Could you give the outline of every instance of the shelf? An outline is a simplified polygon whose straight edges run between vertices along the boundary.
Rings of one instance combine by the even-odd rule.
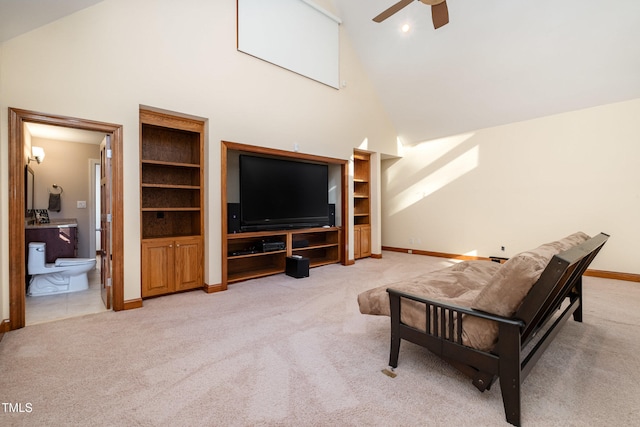
[[[339,254],[339,244],[328,244],[326,245],[321,245],[305,248],[298,248],[293,251],[298,255],[308,258],[310,262],[310,267],[314,267],[334,263]]]
[[[144,163],[171,166],[182,166],[187,167],[192,166],[201,167],[201,133],[152,124],[142,123],[142,138],[143,142],[140,157]]]
[[[193,163],[184,163],[168,161],[152,160],[148,159],[144,159],[140,161],[144,165],[155,165],[160,166],[175,167],[194,168],[199,169],[201,164]]]
[[[287,233],[280,230],[278,231],[269,231],[249,232],[245,232],[230,234],[228,234],[227,239],[229,240],[242,239],[256,237],[263,237],[267,236],[272,237],[279,236],[286,237]]]
[[[227,267],[226,282],[231,283],[274,274],[284,273],[286,257],[295,254],[309,258],[311,267],[335,263],[339,262],[341,252],[340,243],[341,229],[338,227],[320,228],[235,233],[227,235],[226,259]],[[229,255],[235,252],[255,250],[259,252],[262,241],[281,242],[285,244],[286,249],[277,251],[249,253],[241,255]],[[297,244],[303,244],[306,246],[293,248]]]
[[[162,212],[166,211],[169,212],[199,212],[201,208],[197,207],[151,207],[149,208],[141,208],[142,213],[143,212]]]
[[[172,189],[176,189],[195,190],[199,190],[200,188],[199,186],[187,185],[182,185],[160,184],[151,184],[143,183],[142,186],[144,188],[151,188]]]
[[[368,217],[357,217],[355,218],[354,219],[354,226],[367,226],[369,225],[369,221]]]
[[[327,244],[323,244],[306,247],[298,248],[294,248],[293,247],[292,252],[302,251],[312,249],[322,248],[338,246],[337,245],[336,243],[329,243]]]
[[[141,240],[141,242],[152,242],[161,239],[172,239],[193,238],[198,238],[202,236],[198,235],[188,235],[175,234],[171,235],[160,235],[154,236],[152,235],[148,236],[144,236]]]
[[[201,234],[202,230],[201,222],[202,216],[199,208],[149,208],[147,209],[142,209],[142,238],[172,237],[175,236],[197,236]]]
[[[143,162],[141,168],[141,183],[143,187],[148,186],[163,185],[193,187],[200,187],[201,183],[201,168],[183,164],[170,166],[156,162]]]
[[[186,188],[181,185],[165,185],[167,184],[148,186],[143,184],[141,188],[141,206],[142,210],[151,208],[156,209],[170,208],[177,209],[199,209],[201,202],[200,188],[192,186]]]
[[[280,251],[259,252],[252,253],[248,254],[238,255],[229,255],[228,258],[230,260],[245,258],[249,258],[253,257],[269,255],[282,253],[286,255],[286,250],[278,250]]]
[[[227,282],[233,282],[285,272],[285,263],[286,251],[275,251],[255,254],[255,256],[241,256],[228,258],[227,263]]]
[[[263,269],[254,269],[249,273],[245,272],[241,272],[233,274],[229,274],[227,279],[228,283],[233,283],[251,279],[256,278],[282,273],[282,271],[278,268],[265,268]]]

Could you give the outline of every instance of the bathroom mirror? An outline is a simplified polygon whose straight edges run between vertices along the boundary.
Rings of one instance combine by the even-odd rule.
[[[25,167],[25,216],[28,216],[30,210],[34,210],[34,189],[35,175],[33,170],[27,165]]]

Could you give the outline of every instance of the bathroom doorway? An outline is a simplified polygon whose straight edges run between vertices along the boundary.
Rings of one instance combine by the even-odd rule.
[[[34,220],[33,215],[27,215],[25,226],[25,245],[38,241],[45,242],[45,262],[50,263],[59,258],[94,259],[93,266],[85,273],[87,280],[86,288],[59,284],[41,280],[30,294],[30,284],[26,283],[27,293],[25,300],[25,326],[71,317],[101,312],[107,310],[101,299],[101,280],[99,259],[95,251],[95,243],[91,242],[96,224],[92,224],[94,192],[91,182],[93,177],[87,167],[91,161],[99,162],[100,143],[105,137],[104,133],[72,128],[31,123],[25,123],[25,150],[28,154],[32,149],[37,153],[45,154],[41,161],[28,161],[34,173],[35,186],[27,190],[27,195],[33,190],[33,209],[47,209],[50,223],[40,224]],[[71,292],[48,292],[59,287],[63,291],[69,286],[78,290]],[[27,249],[27,266],[32,254]],[[51,205],[51,196],[59,202]],[[31,277],[27,267],[27,282]],[[40,293],[37,287],[48,289]]]
[[[18,261],[9,264],[10,287],[9,291],[10,305],[10,329],[17,329],[25,326],[25,292],[26,268],[24,224],[25,208],[24,190],[25,186],[24,167],[26,163],[25,150],[25,123],[35,123],[100,132],[110,137],[112,145],[110,153],[112,183],[111,181],[112,212],[109,218],[112,229],[110,247],[114,253],[108,257],[111,264],[111,288],[113,307],[116,311],[124,309],[123,269],[122,174],[122,126],[82,119],[43,114],[35,112],[9,108],[9,193],[18,195],[9,199],[9,259]]]

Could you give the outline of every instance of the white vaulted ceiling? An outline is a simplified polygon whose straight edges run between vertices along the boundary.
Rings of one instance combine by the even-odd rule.
[[[27,32],[102,1],[103,0],[0,0],[0,43]]]
[[[425,140],[508,123],[640,97],[640,1],[636,0],[447,0],[450,23],[437,30],[432,27],[430,7],[416,1],[382,23],[374,23],[371,19],[397,0],[336,0],[337,14],[342,18],[344,31],[348,34],[403,142],[413,143]],[[400,27],[407,22],[412,29],[404,34]]]
[[[348,36],[395,127],[403,143],[413,143],[444,136],[640,97],[640,0],[448,0],[450,23],[435,31],[432,26],[430,8],[417,0],[381,24],[374,23],[371,19],[398,0],[318,0],[319,4],[329,8],[342,19],[343,34]],[[4,41],[44,24],[99,2],[95,0],[0,0],[0,41]],[[406,22],[412,27],[404,34],[400,28]]]

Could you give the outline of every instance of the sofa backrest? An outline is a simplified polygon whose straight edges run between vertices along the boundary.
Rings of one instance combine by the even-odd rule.
[[[472,308],[486,312],[503,316],[510,317],[514,315],[533,286],[538,280],[554,255],[571,248],[589,239],[588,235],[582,232],[577,232],[557,241],[544,244],[533,250],[522,252],[511,258],[501,266],[478,295],[472,304]]]
[[[521,334],[521,339],[524,346],[553,316],[564,299],[569,295],[571,302],[581,297],[582,277],[586,270],[609,238],[607,234],[602,233],[553,257],[549,264],[513,316],[525,322],[525,327]],[[581,309],[577,315],[581,320]]]
[[[564,299],[570,294],[578,295],[573,288],[581,286],[581,277],[591,262],[608,239],[608,235],[601,233],[593,239],[580,232],[571,235],[559,241],[542,245],[534,250],[521,253],[512,258],[497,271],[472,303],[472,308],[489,313],[522,320],[525,326],[521,334],[521,343],[525,345],[548,322]],[[485,351],[489,351],[493,349],[498,337],[498,326],[496,322],[474,316],[466,316],[463,325],[463,341],[465,345]]]

